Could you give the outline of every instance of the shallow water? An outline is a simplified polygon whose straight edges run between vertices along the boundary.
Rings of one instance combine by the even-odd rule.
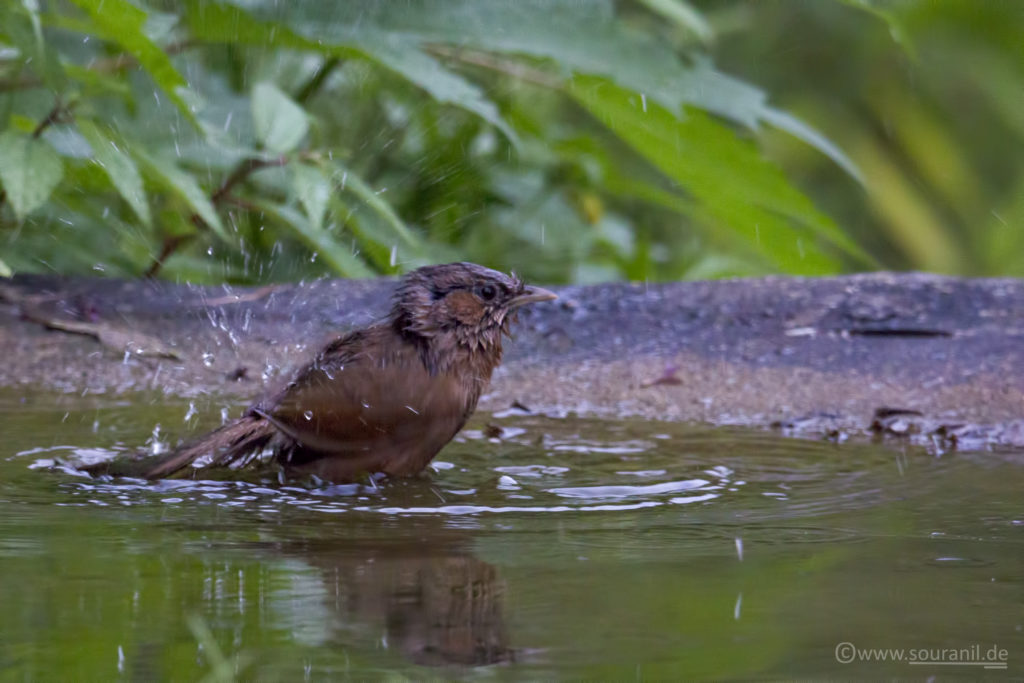
[[[59,465],[107,456],[151,439],[159,423],[158,441],[217,424],[221,410],[239,408],[212,400],[195,404],[149,396],[117,398],[0,395],[0,678],[5,680],[222,679],[300,680],[395,677],[659,679],[798,676],[893,677],[1020,675],[1024,670],[1024,505],[1021,491],[1023,456],[1011,453],[929,454],[922,450],[784,439],[767,433],[643,422],[616,422],[517,415],[480,416],[439,456],[429,477],[371,486],[324,486],[265,477],[241,481],[96,481]],[[843,642],[862,648],[894,648],[886,662],[859,651],[849,664]]]

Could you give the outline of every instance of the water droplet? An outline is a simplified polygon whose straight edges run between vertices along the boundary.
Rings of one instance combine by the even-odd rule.
[[[505,490],[514,490],[520,488],[517,481],[513,477],[506,475],[502,475],[499,479],[497,488]]]
[[[160,436],[161,429],[160,424],[156,424],[148,442],[149,450],[152,455],[158,455],[162,453],[166,450],[166,444],[163,443]]]
[[[262,370],[261,377],[264,382],[267,382],[277,374],[277,370],[275,366],[269,362],[267,362]]]
[[[313,416],[313,411],[311,410],[307,410],[305,411],[304,411],[303,415],[307,421],[308,421],[312,420]]]
[[[213,353],[208,352],[203,352],[202,357],[202,361],[205,367],[212,367],[214,363],[215,358]]]

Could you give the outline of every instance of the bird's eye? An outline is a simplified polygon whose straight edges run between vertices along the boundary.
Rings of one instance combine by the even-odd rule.
[[[492,301],[497,295],[497,288],[493,285],[489,284],[485,284],[478,287],[476,291],[477,294],[480,299],[486,302]]]

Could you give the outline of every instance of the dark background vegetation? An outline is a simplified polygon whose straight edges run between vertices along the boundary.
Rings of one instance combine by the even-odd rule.
[[[1024,275],[1024,3],[957,1],[685,2],[678,0],[352,0],[344,2],[74,0],[67,2],[0,2],[0,272],[96,273],[122,277],[154,276],[199,282],[255,282],[399,272],[423,263],[466,258],[547,282],[697,278],[770,273],[823,274],[886,268],[978,275]]]

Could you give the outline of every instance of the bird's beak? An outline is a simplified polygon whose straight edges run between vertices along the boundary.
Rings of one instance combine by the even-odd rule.
[[[523,292],[512,299],[509,303],[509,308],[514,309],[529,304],[538,302],[549,301],[557,299],[557,295],[551,291],[538,287],[527,286]]]

